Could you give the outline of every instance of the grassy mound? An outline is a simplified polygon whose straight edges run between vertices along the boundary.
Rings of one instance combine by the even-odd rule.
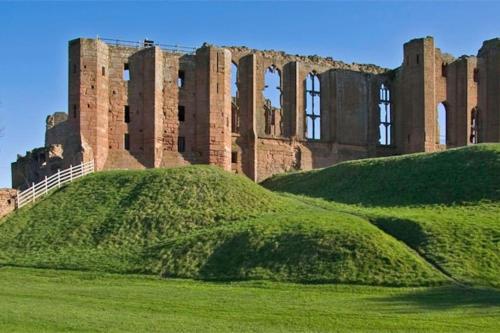
[[[500,144],[481,144],[463,148],[428,154],[416,154],[396,157],[362,160],[344,163],[325,169],[279,176],[267,180],[263,185],[270,189],[330,200],[330,204],[318,199],[302,197],[301,201],[364,217],[385,232],[406,243],[430,263],[453,278],[463,283],[500,286]]]
[[[264,216],[230,228],[216,228],[174,240],[166,244],[160,244],[145,252],[144,260],[152,260],[150,269],[164,276],[186,277],[213,280],[265,279],[311,283],[335,282],[340,283],[358,283],[376,285],[424,285],[441,283],[446,280],[430,266],[400,243],[359,217],[343,213],[311,209],[303,209],[294,213]]]
[[[295,199],[275,194],[244,178],[207,166],[194,166],[182,168],[130,171],[101,172],[81,179],[55,192],[33,206],[24,208],[0,222],[0,264],[121,272],[137,272],[217,280],[238,279],[267,279],[287,281],[315,282],[332,281],[388,285],[428,285],[446,281],[445,277],[422,260],[408,248],[362,219],[351,215],[309,206]]]
[[[500,201],[500,144],[480,144],[473,146],[429,154],[425,153],[383,158],[360,160],[347,162],[323,169],[275,176],[263,182],[263,186],[273,190],[322,198],[344,203],[383,206],[419,205],[426,204],[448,204],[464,202],[473,202],[485,200]]]
[[[482,204],[466,206],[454,206],[450,207],[442,206],[407,209],[399,209],[388,211],[378,211],[371,220],[382,230],[401,240],[414,249],[429,261],[451,276],[460,281],[470,284],[490,285],[496,287],[500,287],[500,204]]]

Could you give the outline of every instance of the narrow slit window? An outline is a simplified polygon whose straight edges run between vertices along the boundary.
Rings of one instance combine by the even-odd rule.
[[[240,121],[239,116],[238,85],[237,79],[238,75],[238,66],[232,61],[231,72],[231,133],[239,133],[239,125]]]
[[[237,163],[238,161],[238,152],[232,152],[231,155],[231,162],[233,163]]]
[[[129,64],[127,63],[124,64],[123,76],[123,80],[125,81],[129,81],[130,79],[130,75]]]
[[[77,106],[75,103],[73,106],[73,118],[76,118],[77,116]]]
[[[475,144],[479,143],[478,142],[478,130],[479,132],[478,123],[478,108],[476,107],[474,107],[471,112],[471,126],[470,143]]]
[[[416,64],[418,65],[420,62],[420,56],[418,53],[416,56]]]
[[[130,107],[127,105],[125,105],[124,108],[124,122],[126,123],[130,123]]]
[[[448,136],[447,129],[447,112],[445,103],[443,102],[438,105],[437,112],[437,130],[438,143],[442,145],[446,145],[448,140],[447,137]]]
[[[180,122],[184,122],[185,120],[185,107],[183,106],[178,106],[178,121]]]
[[[186,145],[185,141],[185,137],[183,137],[179,136],[178,139],[178,152],[185,152]]]
[[[105,76],[106,74],[106,68],[103,66],[102,65],[101,72],[102,72],[102,76]]]
[[[183,88],[185,84],[185,72],[183,70],[179,70],[178,73],[178,75],[177,84],[179,88]]]
[[[320,94],[320,82],[318,74],[314,72],[308,74],[306,81],[306,85],[305,90],[306,96],[305,105],[306,127],[305,131],[307,139],[314,140],[319,140],[321,137],[320,129],[321,125]]]
[[[126,150],[130,150],[130,138],[128,133],[125,133],[124,136],[124,149]]]
[[[379,91],[379,111],[380,115],[379,128],[379,145],[392,145],[392,124],[393,120],[391,112],[391,94],[389,88],[384,84],[382,84]]]

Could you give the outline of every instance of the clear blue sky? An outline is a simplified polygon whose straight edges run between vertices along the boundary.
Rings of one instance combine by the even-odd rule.
[[[403,2],[399,1],[385,2],[366,2],[188,2],[79,2],[26,2],[0,2],[0,127],[4,128],[0,143],[0,187],[10,187],[10,163],[16,159],[17,154],[44,144],[45,116],[56,111],[67,111],[67,41],[74,38],[97,36],[130,40],[141,40],[146,37],[162,43],[174,43],[189,46],[198,46],[205,42],[221,45],[244,45],[255,48],[283,50],[293,54],[316,54],[350,62],[372,63],[392,68],[400,65],[402,57],[402,46],[408,39],[432,35],[441,49],[454,55],[475,54],[484,40],[500,36],[500,2]]]

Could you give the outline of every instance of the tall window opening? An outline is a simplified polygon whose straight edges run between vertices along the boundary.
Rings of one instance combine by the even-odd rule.
[[[125,81],[129,81],[130,79],[130,75],[129,64],[127,63],[124,64],[123,76],[123,80]]]
[[[309,139],[318,140],[321,138],[320,127],[321,122],[320,97],[320,83],[318,73],[312,72],[307,75],[306,81],[306,106],[305,110],[306,116],[306,138]]]
[[[382,84],[380,88],[379,94],[379,111],[380,115],[379,130],[379,145],[392,145],[392,123],[391,96],[389,88],[386,85]]]
[[[448,144],[447,143],[447,112],[446,107],[444,103],[440,103],[438,106],[437,111],[437,117],[438,139],[438,143],[444,145]]]
[[[130,109],[128,105],[125,105],[124,108],[124,122],[126,123],[130,123]]]
[[[470,143],[475,144],[479,143],[478,142],[478,108],[476,107],[474,107],[471,112],[471,126]]]
[[[130,138],[128,133],[125,133],[124,136],[124,149],[126,150],[130,150]]]
[[[178,121],[180,122],[184,122],[185,120],[185,107],[180,105],[178,107]]]
[[[231,132],[235,133],[239,132],[239,126],[240,120],[238,94],[239,96],[238,87],[238,83],[237,79],[238,75],[238,66],[232,61],[231,72],[231,97],[232,103],[231,108],[232,106],[231,123]]]
[[[183,137],[179,136],[178,139],[178,152],[185,152],[186,145],[185,141],[185,137]]]
[[[183,70],[179,70],[178,73],[178,75],[177,84],[179,88],[183,88],[185,84],[185,72]]]
[[[276,122],[276,113],[281,111],[281,74],[279,70],[273,65],[266,70],[265,75],[264,98],[265,124],[265,134],[274,134],[275,130]]]

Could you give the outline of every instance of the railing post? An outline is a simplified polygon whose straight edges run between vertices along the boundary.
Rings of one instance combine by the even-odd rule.
[[[59,168],[57,174],[58,187],[59,189],[61,185],[60,182],[60,170]]]
[[[32,184],[32,192],[31,190],[32,196],[32,202],[36,201],[35,200],[35,185],[33,181]]]
[[[45,194],[49,193],[48,192],[47,175],[46,177],[45,175]]]
[[[81,166],[81,177],[84,176],[84,163],[83,160],[80,166]]]
[[[73,179],[72,168],[72,166],[71,164],[69,169],[70,177],[70,183]]]

